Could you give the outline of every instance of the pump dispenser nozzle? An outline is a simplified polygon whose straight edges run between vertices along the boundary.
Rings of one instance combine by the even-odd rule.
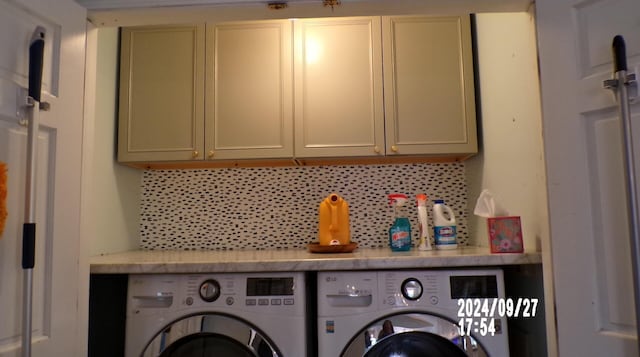
[[[395,208],[396,207],[403,207],[406,203],[408,201],[408,197],[406,195],[402,194],[390,194],[388,195],[389,199],[389,204]]]

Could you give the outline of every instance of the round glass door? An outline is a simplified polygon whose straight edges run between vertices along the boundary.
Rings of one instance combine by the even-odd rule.
[[[206,333],[200,333],[187,336],[180,339],[172,344],[161,353],[159,357],[178,357],[201,356],[223,356],[246,357],[254,357],[258,355],[245,345],[222,335]]]
[[[426,356],[433,357],[467,357],[463,350],[445,338],[430,333],[420,332],[403,332],[383,338],[365,352],[364,357],[393,357],[397,356],[408,357],[422,357]]]
[[[408,357],[419,356],[442,357],[489,357],[482,346],[471,336],[460,336],[457,324],[442,317],[421,313],[405,313],[382,318],[371,323],[354,336],[342,352],[340,357],[386,357],[397,356]]]
[[[230,357],[282,357],[281,353],[265,335],[247,322],[230,316],[215,314],[200,314],[183,318],[173,322],[155,335],[145,348],[142,357],[152,356],[169,357],[221,356]]]

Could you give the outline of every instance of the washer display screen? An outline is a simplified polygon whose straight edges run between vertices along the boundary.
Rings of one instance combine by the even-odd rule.
[[[246,296],[273,296],[294,295],[294,286],[293,277],[285,277],[283,278],[247,278],[247,285]]]
[[[453,299],[466,298],[497,298],[498,296],[497,279],[495,275],[490,275],[486,276],[450,276],[451,298]]]

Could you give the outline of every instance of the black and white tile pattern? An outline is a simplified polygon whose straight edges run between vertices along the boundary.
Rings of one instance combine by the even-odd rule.
[[[318,207],[321,201],[334,191],[350,203],[351,240],[358,243],[360,247],[388,247],[388,229],[393,219],[393,211],[387,200],[388,193],[406,193],[412,201],[408,209],[412,226],[412,235],[416,242],[418,235],[417,212],[415,208],[415,194],[426,193],[431,204],[436,199],[443,199],[456,213],[459,244],[466,245],[468,240],[467,219],[467,196],[463,163],[425,164],[256,168],[205,169],[193,170],[148,170],[143,174],[141,205],[141,248],[148,250],[177,249],[181,250],[282,249],[305,249],[308,243],[317,241]]]

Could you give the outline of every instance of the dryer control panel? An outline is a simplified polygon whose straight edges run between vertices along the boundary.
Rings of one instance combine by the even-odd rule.
[[[500,269],[485,270],[466,269],[464,270],[370,271],[350,272],[318,272],[318,296],[319,312],[328,315],[334,315],[358,313],[366,311],[407,308],[426,308],[438,311],[445,315],[454,315],[459,308],[458,299],[465,298],[493,298],[504,297],[503,273]]]
[[[448,312],[458,310],[458,299],[481,298],[493,298],[504,297],[503,274],[501,270],[457,270],[453,271],[439,270],[425,270],[421,271],[378,271],[380,281],[379,292],[382,305],[392,308],[420,308],[441,309]]]

